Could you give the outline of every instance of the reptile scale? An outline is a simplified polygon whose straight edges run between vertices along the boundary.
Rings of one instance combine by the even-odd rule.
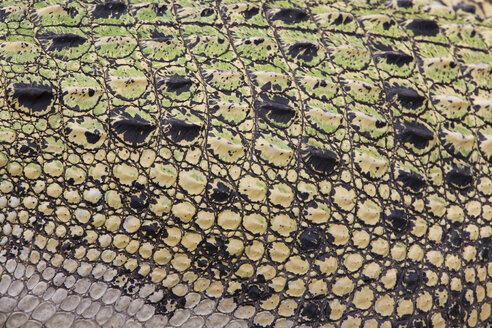
[[[351,1],[315,0],[251,1],[243,4],[230,0],[121,1],[1,0],[0,5],[0,327],[96,328],[138,327],[243,328],[253,327],[398,328],[492,327],[492,3],[484,1],[367,0]]]

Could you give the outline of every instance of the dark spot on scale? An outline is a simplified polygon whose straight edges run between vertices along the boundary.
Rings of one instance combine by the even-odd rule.
[[[388,51],[386,52],[377,54],[374,56],[378,59],[383,59],[385,60],[387,64],[394,65],[401,67],[405,65],[407,65],[413,61],[413,57],[412,56],[399,51]]]
[[[312,43],[308,42],[297,42],[290,46],[287,52],[288,55],[299,60],[303,60],[305,62],[311,62],[313,59],[317,54],[318,50],[318,46]]]
[[[193,80],[179,76],[173,76],[164,81],[168,92],[176,93],[178,95],[182,94],[180,93],[188,92],[193,84]]]
[[[308,14],[303,11],[298,9],[290,8],[283,8],[272,14],[270,18],[272,20],[280,20],[285,23],[288,24],[296,24],[308,20]]]
[[[418,92],[412,89],[397,87],[388,89],[388,96],[390,100],[395,98],[399,101],[402,106],[406,108],[415,110],[423,105],[426,98],[418,94]]]
[[[456,188],[461,189],[465,189],[469,188],[472,184],[473,182],[473,178],[471,172],[469,168],[465,168],[461,169],[457,168],[452,170],[447,174],[446,179],[449,184]]]
[[[286,104],[280,102],[272,101],[266,101],[257,104],[256,107],[259,112],[260,116],[264,118],[268,122],[273,124],[277,126],[284,126],[289,124],[291,120],[295,117],[295,110],[291,107]]]
[[[137,114],[133,116],[126,112],[125,112],[124,108],[120,108],[113,111],[112,115],[113,117],[112,128],[114,132],[122,136],[123,141],[135,147],[145,142],[148,136],[155,130],[156,126],[150,122],[143,118]]]
[[[200,14],[201,17],[208,17],[214,14],[214,12],[213,8],[206,8],[202,9],[202,10]]]
[[[51,40],[51,44],[49,48],[47,49],[50,51],[57,50],[61,50],[82,45],[83,44],[87,41],[87,39],[79,35],[75,34],[67,33],[69,34],[62,34],[54,35],[50,36]]]
[[[122,2],[112,1],[108,1],[108,2],[97,4],[92,14],[92,15],[94,19],[107,18],[118,18],[127,11],[127,5]]]
[[[403,8],[407,9],[412,7],[413,5],[413,4],[412,0],[397,0],[397,2],[396,3],[399,8]]]
[[[322,237],[318,229],[312,228],[307,228],[300,234],[298,238],[301,249],[306,251],[316,249],[319,247],[322,241]]]
[[[453,10],[457,11],[460,10],[473,14],[477,13],[476,12],[476,10],[475,6],[468,4],[463,3],[459,3],[453,6]]]
[[[409,143],[418,149],[424,149],[429,146],[430,141],[434,140],[434,135],[432,131],[428,129],[425,125],[417,122],[405,122],[402,128],[399,136],[401,140],[405,143]]]
[[[302,318],[303,316],[305,320],[310,321],[317,321],[319,320],[320,312],[321,312],[319,307],[317,304],[309,302],[310,303],[305,304],[301,312]]]
[[[419,286],[419,285],[421,281],[421,275],[419,270],[414,268],[409,268],[402,274],[402,278],[401,282],[404,289],[407,293],[411,294],[415,292]]]
[[[398,180],[401,181],[405,189],[408,189],[416,193],[420,191],[425,187],[426,183],[423,177],[420,175],[416,173],[409,171],[400,171],[398,176]]]
[[[171,140],[176,143],[184,142],[193,142],[199,135],[202,127],[197,124],[177,119],[168,119],[167,122],[168,128],[166,132],[166,136]]]
[[[257,38],[253,40],[254,45],[257,46],[262,43],[266,41],[265,40],[264,38]]]
[[[13,98],[18,100],[19,105],[26,107],[33,113],[42,113],[47,111],[54,98],[53,90],[50,86],[44,85],[35,84],[31,85],[21,84],[15,84],[14,89]]]
[[[439,32],[439,28],[438,24],[434,21],[429,19],[414,19],[409,23],[405,26],[412,31],[415,36],[436,36]]]
[[[91,88],[89,88],[88,93],[89,97],[93,97],[95,93],[95,90]]]
[[[332,173],[338,163],[338,158],[336,154],[330,150],[314,148],[315,147],[308,147],[302,151],[301,155],[308,167],[310,167],[314,172],[327,175]]]
[[[405,232],[408,228],[409,226],[409,222],[406,213],[402,210],[393,210],[390,214],[385,216],[385,222],[393,231],[397,233],[401,233]]]
[[[246,20],[248,20],[252,18],[257,15],[258,15],[259,11],[259,8],[255,7],[253,7],[243,11],[242,14]]]
[[[98,132],[100,131],[96,130],[94,131],[86,131],[84,134],[85,137],[88,143],[89,142],[91,144],[95,144],[100,140],[101,136]]]

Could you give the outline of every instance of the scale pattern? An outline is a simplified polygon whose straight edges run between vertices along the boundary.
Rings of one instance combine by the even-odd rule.
[[[492,326],[492,165],[492,36],[491,5],[486,2],[427,1],[415,0],[374,1],[285,0],[247,2],[178,0],[165,2],[31,1],[3,0],[0,7],[0,326],[13,327],[343,327],[347,328],[488,327]]]

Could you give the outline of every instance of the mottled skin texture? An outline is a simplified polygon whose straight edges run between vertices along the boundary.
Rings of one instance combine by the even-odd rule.
[[[254,1],[250,2],[178,0],[159,4],[135,0],[115,2],[53,1],[1,1],[0,6],[0,271],[28,285],[29,272],[16,274],[14,262],[40,274],[46,267],[62,276],[83,277],[147,304],[149,313],[161,315],[147,326],[180,325],[222,327],[234,317],[229,327],[491,327],[492,290],[492,99],[491,50],[492,40],[491,5],[485,2],[379,1]],[[0,302],[14,304],[0,309],[0,325],[29,319],[19,314],[27,302],[14,305],[25,295],[0,282]],[[179,319],[195,297],[218,303],[218,309]],[[61,322],[77,324],[82,312],[46,296],[46,302],[60,303]],[[128,316],[144,324],[146,315],[128,312]],[[99,299],[97,285],[86,294],[94,300]],[[30,318],[40,324],[49,319],[34,314]],[[81,293],[65,282],[66,294]],[[119,325],[100,318],[96,324]],[[117,305],[108,305],[109,312],[120,311]],[[57,283],[45,274],[48,285]]]

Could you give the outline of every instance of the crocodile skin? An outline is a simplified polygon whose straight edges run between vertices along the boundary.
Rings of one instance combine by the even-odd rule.
[[[136,0],[117,2],[44,0],[37,1],[0,1],[0,327],[175,327],[208,328],[285,327],[401,328],[492,327],[492,52],[492,5],[485,1],[362,0],[352,1],[210,1],[180,0],[152,3]]]

